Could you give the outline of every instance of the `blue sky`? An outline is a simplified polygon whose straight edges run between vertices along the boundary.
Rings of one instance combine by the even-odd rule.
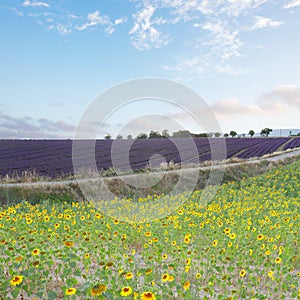
[[[279,128],[299,128],[300,98],[300,0],[220,0],[216,1],[196,0],[154,0],[150,1],[100,0],[73,1],[67,0],[0,0],[0,28],[1,36],[0,59],[0,138],[36,138],[73,137],[76,125],[87,107],[98,95],[115,85],[128,80],[146,77],[158,77],[177,81],[193,89],[208,103],[218,119],[223,132],[234,130],[240,133],[247,132],[251,129],[258,131],[264,127]],[[114,136],[120,123],[129,122],[124,134],[163,129],[170,125],[157,118],[148,123],[144,115],[160,113],[169,118],[180,112],[171,107],[161,107],[153,102],[153,110],[149,109],[149,105],[130,106],[123,111],[124,121],[121,112],[107,122],[105,130]],[[185,128],[194,131],[198,130],[186,116],[180,116]]]

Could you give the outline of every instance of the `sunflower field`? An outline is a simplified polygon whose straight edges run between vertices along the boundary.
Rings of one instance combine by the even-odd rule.
[[[32,205],[25,201],[13,206],[2,208],[0,212],[0,262],[1,266],[0,279],[0,299],[173,299],[300,299],[300,248],[299,244],[300,206],[300,161],[287,166],[276,168],[262,175],[245,180],[222,185],[213,200],[205,206],[199,202],[201,191],[194,191],[179,208],[166,217],[149,222],[138,223],[126,222],[101,214],[93,204],[76,202],[59,204],[50,201]],[[160,196],[154,196],[151,201],[159,203]],[[125,204],[122,208],[125,216],[127,212]]]

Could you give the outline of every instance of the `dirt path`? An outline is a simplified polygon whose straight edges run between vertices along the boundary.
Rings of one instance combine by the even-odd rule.
[[[256,158],[250,159],[246,161],[232,163],[218,164],[214,165],[213,168],[221,168],[240,165],[245,164],[249,164],[258,163],[262,161],[270,161],[274,162],[282,160],[286,158],[295,156],[300,155],[300,148],[290,151],[276,155],[268,157]],[[0,184],[0,187],[17,187],[40,186],[59,186],[64,185],[75,184],[78,182],[85,182],[94,179],[92,178],[85,179],[76,179],[57,181],[45,181],[35,182],[13,183],[4,183]],[[187,168],[177,169],[179,170],[161,171],[164,172],[186,172],[190,170],[208,170],[212,168],[211,166],[201,166],[199,167]],[[111,177],[103,177],[103,179],[112,179],[119,178],[119,179],[136,176],[143,174],[143,173],[139,174],[133,174],[123,175]],[[99,180],[99,177],[97,177],[93,180]],[[160,173],[159,171],[154,173]]]

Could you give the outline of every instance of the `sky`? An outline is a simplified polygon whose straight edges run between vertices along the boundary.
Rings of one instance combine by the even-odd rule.
[[[250,129],[258,132],[265,127],[274,129],[299,128],[300,98],[300,0],[138,0],[88,0],[82,1],[60,0],[0,0],[0,32],[1,36],[0,59],[0,138],[73,138],[75,130],[88,107],[102,93],[123,82],[141,78],[160,78],[175,81],[193,90],[209,105],[223,133],[234,130],[240,133],[248,133]],[[110,133],[114,138],[118,133],[135,135],[141,132],[186,129],[196,133],[207,129],[194,123],[189,114],[181,113],[180,108],[162,101],[148,100],[113,108],[98,137]],[[195,102],[194,111],[200,110]]]

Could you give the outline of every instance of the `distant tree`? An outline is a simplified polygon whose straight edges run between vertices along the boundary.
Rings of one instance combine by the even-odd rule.
[[[133,139],[133,137],[130,133],[127,137],[127,139]]]
[[[218,138],[221,136],[221,133],[219,132],[215,132],[214,135],[217,139]]]
[[[254,137],[252,136],[256,133],[252,130],[250,130],[248,134],[252,137]]]
[[[228,132],[227,134],[226,132],[223,136],[226,138],[229,136]]]
[[[245,137],[247,135],[244,133],[240,136]]]
[[[140,133],[137,137],[137,139],[147,139],[148,137],[149,136],[145,133]]]
[[[192,136],[192,134],[187,130],[180,130],[176,132],[175,133],[174,131],[172,136],[175,138],[188,138]]]
[[[300,136],[300,133],[298,133],[297,136]]]
[[[149,138],[161,138],[161,136],[159,132],[155,131],[152,130],[149,134]]]
[[[272,129],[268,128],[263,128],[265,129],[262,129],[260,134],[262,135],[260,136],[264,136],[268,137],[270,133],[271,131],[272,133]]]
[[[170,137],[168,129],[164,129],[161,134],[161,136],[165,138],[169,138]]]
[[[208,136],[208,134],[206,133],[201,133],[197,134],[193,134],[193,137],[200,138],[207,138]]]
[[[109,134],[108,133],[105,137],[105,139],[109,140],[110,138],[111,140],[111,135]]]
[[[117,135],[116,139],[120,140],[124,138],[123,137],[122,135]]]
[[[231,137],[233,137],[237,136],[237,132],[235,131],[230,131],[230,133],[229,133]]]

